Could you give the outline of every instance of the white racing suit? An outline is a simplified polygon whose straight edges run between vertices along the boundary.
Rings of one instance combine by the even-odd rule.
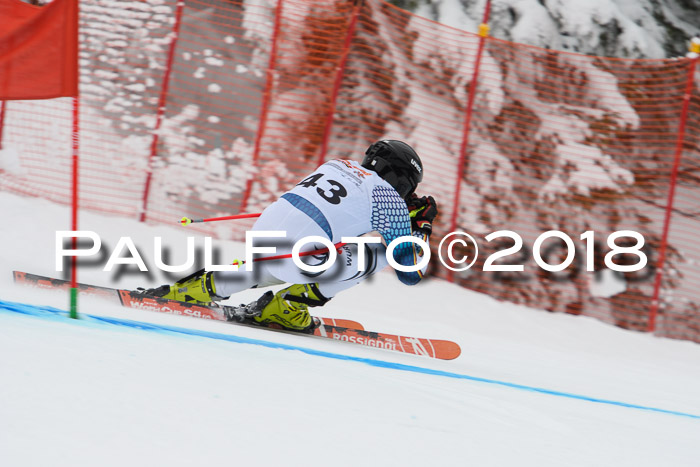
[[[341,237],[357,237],[378,232],[384,243],[365,245],[365,270],[358,269],[358,248],[356,244],[349,244],[340,248],[334,265],[322,272],[310,273],[296,266],[291,258],[271,261],[255,261],[251,272],[242,265],[237,272],[214,272],[217,295],[225,297],[251,287],[261,287],[284,283],[300,284],[317,283],[320,291],[327,298],[331,298],[339,292],[355,285],[389,264],[386,258],[386,247],[396,238],[412,235],[409,213],[405,202],[396,190],[374,172],[364,168],[354,161],[334,160],[326,163],[265,209],[253,227],[253,231],[286,231],[286,238],[256,239],[255,246],[275,246],[277,251],[269,256],[291,253],[293,244],[308,236],[320,236],[335,244],[341,243]],[[393,256],[400,265],[413,266],[420,261],[422,254],[419,246],[412,242],[402,242],[394,249]],[[413,285],[420,281],[425,270],[413,272],[396,271],[398,277],[404,284]],[[303,262],[310,265],[324,264],[329,253],[301,257]],[[321,243],[308,243],[301,252],[325,248]],[[416,231],[415,235],[427,242],[427,236]]]

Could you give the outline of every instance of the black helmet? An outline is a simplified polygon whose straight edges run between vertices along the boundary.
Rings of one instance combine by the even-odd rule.
[[[421,161],[416,152],[406,143],[396,140],[383,140],[372,144],[367,150],[361,165],[366,168],[374,171],[394,188],[405,200],[413,193],[423,177],[423,169]]]

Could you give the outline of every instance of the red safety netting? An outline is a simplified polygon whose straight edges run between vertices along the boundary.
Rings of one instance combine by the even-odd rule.
[[[433,194],[441,206],[433,245],[450,231],[466,231],[476,239],[480,254],[469,271],[452,273],[433,259],[432,273],[497,298],[547,310],[592,316],[630,329],[653,330],[660,335],[700,341],[700,249],[695,242],[700,221],[700,73],[697,59],[625,60],[566,53],[515,44],[440,25],[377,0],[353,1],[272,0],[268,1],[168,0],[128,1],[88,0],[80,2],[81,207],[159,223],[174,223],[183,215],[198,218],[259,211],[326,159],[361,158],[367,145],[380,138],[403,139],[415,147],[425,164],[425,178],[419,192]],[[16,160],[0,172],[0,189],[70,202],[71,100],[49,101],[7,101],[1,143]],[[608,236],[624,229],[643,234],[648,265],[638,272],[615,273],[605,266]],[[523,272],[483,271],[489,256],[514,245],[505,235],[487,242],[488,233],[513,230],[522,240],[522,246],[493,264],[523,264]],[[550,230],[562,231],[573,240],[574,263],[562,272],[547,272],[535,263],[537,253],[547,264],[560,264],[568,254],[566,245],[553,237],[536,246],[538,237]],[[249,221],[198,225],[199,231],[225,238],[240,238]],[[640,259],[633,249],[614,257],[615,263],[631,265]],[[632,237],[619,240],[621,246],[634,246]]]

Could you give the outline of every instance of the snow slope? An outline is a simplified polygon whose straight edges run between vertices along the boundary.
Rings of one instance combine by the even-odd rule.
[[[18,314],[9,310],[17,302],[66,309],[66,294],[31,290],[12,285],[10,271],[16,269],[54,276],[54,231],[69,229],[69,209],[44,201],[0,193],[4,221],[0,232],[0,356],[0,465],[16,466],[231,465],[542,465],[697,466],[700,453],[700,345],[620,330],[589,318],[549,313],[503,303],[438,280],[412,287],[401,286],[390,270],[336,298],[322,309],[324,315],[359,320],[369,329],[456,340],[462,347],[462,356],[453,361],[439,361],[300,336],[291,336],[190,318],[123,309],[97,298],[80,297],[81,313],[151,323],[152,329],[140,329],[87,318],[76,321],[51,313]],[[187,229],[150,226],[124,219],[81,212],[80,229],[96,231],[112,249],[120,236],[131,236],[148,264],[152,264],[153,235],[163,236],[165,245],[184,246]],[[118,281],[97,267],[81,269],[80,281],[133,288],[149,280],[131,274]],[[242,245],[221,241],[222,258],[241,257]],[[172,327],[204,333],[207,337],[172,331]],[[242,294],[240,302],[257,297],[259,291]],[[154,272],[153,285],[165,279]]]

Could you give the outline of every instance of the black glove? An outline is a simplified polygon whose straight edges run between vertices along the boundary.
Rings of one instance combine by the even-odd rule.
[[[432,232],[432,224],[438,213],[437,203],[432,196],[424,196],[419,198],[417,195],[413,194],[406,204],[411,215],[412,230],[421,230],[430,235]]]

